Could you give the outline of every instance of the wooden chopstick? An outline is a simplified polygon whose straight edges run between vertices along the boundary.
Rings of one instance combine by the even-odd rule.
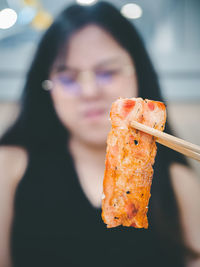
[[[131,121],[133,122],[130,122],[131,127],[132,127],[139,130],[154,136],[156,137],[156,142],[168,147],[196,160],[200,161],[200,146],[193,144],[189,142],[173,136],[163,132],[150,127],[143,124],[139,123],[135,121]]]
[[[177,146],[170,143],[168,143],[165,141],[159,138],[156,138],[156,142],[157,142],[174,150],[180,153],[184,154],[184,155],[194,159],[198,161],[200,161],[200,154],[198,154],[198,153],[183,147]]]

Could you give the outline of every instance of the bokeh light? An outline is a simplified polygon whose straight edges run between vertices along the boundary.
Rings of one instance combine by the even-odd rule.
[[[37,11],[35,10],[37,9],[27,6],[23,8],[18,14],[18,23],[23,25],[27,24],[31,22],[35,16]]]
[[[138,5],[134,3],[128,3],[130,4],[125,4],[121,9],[122,16],[123,15],[127,18],[132,19],[136,19],[141,17],[143,12],[142,13],[142,8]]]
[[[9,8],[6,8],[0,11],[0,29],[7,29],[11,27],[16,23],[17,19],[17,14],[14,10]]]
[[[89,5],[93,4],[97,2],[97,0],[76,0],[77,3],[81,5]]]

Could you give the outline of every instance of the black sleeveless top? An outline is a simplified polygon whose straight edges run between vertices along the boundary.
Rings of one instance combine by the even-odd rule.
[[[85,195],[79,183],[75,169],[70,155],[65,151],[60,150],[47,153],[30,153],[29,164],[25,174],[18,186],[15,197],[14,215],[14,219],[12,231],[12,257],[14,267],[47,267],[52,266],[57,267],[94,266],[115,267],[142,266],[163,267],[167,266],[182,267],[183,265],[178,257],[169,257],[161,247],[159,241],[150,226],[148,230],[122,227],[107,229],[101,218],[101,209],[97,209],[92,206]]]

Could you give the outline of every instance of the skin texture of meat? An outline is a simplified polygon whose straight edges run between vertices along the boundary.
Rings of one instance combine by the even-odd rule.
[[[112,104],[110,115],[111,119],[112,127],[107,139],[107,149],[103,187],[102,208],[102,218],[108,228],[115,227],[121,225],[126,226],[130,226],[138,228],[148,228],[148,221],[147,216],[149,199],[151,195],[150,192],[152,182],[153,172],[152,166],[154,163],[157,147],[156,149],[155,137],[137,130],[130,127],[130,121],[136,121],[158,130],[164,130],[166,118],[166,109],[163,103],[140,98],[122,99],[121,98]]]

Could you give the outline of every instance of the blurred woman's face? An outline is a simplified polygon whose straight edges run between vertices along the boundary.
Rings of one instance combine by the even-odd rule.
[[[50,78],[53,82],[53,87],[51,94],[56,112],[63,125],[68,129],[72,137],[90,145],[100,146],[104,146],[106,141],[107,135],[110,128],[109,115],[110,108],[113,101],[120,97],[136,97],[138,93],[136,75],[134,71],[134,65],[130,56],[113,38],[111,35],[99,27],[94,25],[89,25],[73,35],[70,40],[68,45],[66,58],[64,58],[55,63],[51,73]]]

